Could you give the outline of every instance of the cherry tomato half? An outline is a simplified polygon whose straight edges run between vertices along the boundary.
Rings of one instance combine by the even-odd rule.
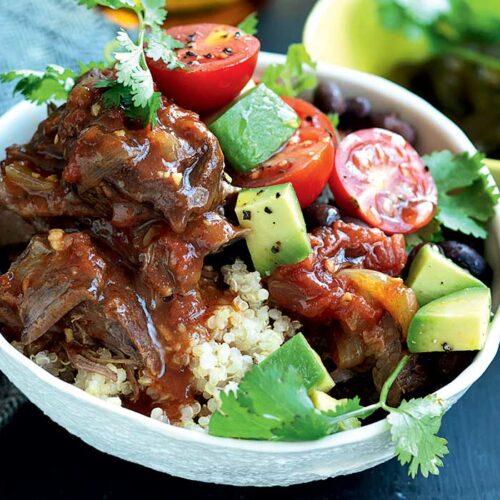
[[[178,26],[168,29],[166,33],[185,44],[184,48],[175,50],[180,60],[186,65],[186,69],[168,69],[163,61],[154,61],[148,58],[148,65],[159,90],[182,107],[200,112],[214,110],[231,102],[240,92],[251,78],[255,69],[260,48],[260,43],[257,38],[244,33],[236,27],[209,23]]]
[[[358,131],[350,134],[341,141],[336,153],[335,164],[329,183],[337,204],[348,213],[363,220],[372,226],[379,228],[389,234],[398,233],[404,234],[413,232],[430,222],[436,210],[437,200],[437,189],[431,174],[426,170],[423,162],[418,154],[402,136],[383,129],[373,128]]]
[[[279,184],[288,182],[292,183],[302,208],[309,206],[320,194],[327,183],[333,167],[335,150],[335,138],[332,125],[327,117],[311,104],[298,98],[284,97],[283,99],[294,109],[301,119],[301,125],[284,148],[259,167],[247,174],[234,174],[233,179],[235,185],[242,187],[259,187]]]

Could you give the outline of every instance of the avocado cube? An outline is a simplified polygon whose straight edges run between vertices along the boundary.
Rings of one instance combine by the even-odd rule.
[[[492,159],[484,159],[484,163],[488,168],[494,179],[498,187],[500,187],[500,160]]]
[[[324,392],[316,390],[312,390],[309,394],[315,408],[322,412],[335,412],[337,408],[348,401],[346,398],[340,399],[333,398]],[[347,430],[360,427],[362,422],[357,418],[353,417],[345,420],[339,423],[339,427],[343,430]]]
[[[326,392],[334,387],[334,382],[318,354],[312,348],[302,334],[298,333],[279,348],[262,361],[260,365],[264,366],[272,364],[282,373],[290,366],[294,366],[302,377],[305,385],[308,390],[316,390]]]
[[[225,157],[229,161],[233,168],[242,173],[248,172],[271,157],[289,140],[300,125],[300,119],[293,109],[289,106],[276,94],[264,85],[260,84],[246,93],[219,117],[208,126],[218,139]]]
[[[481,288],[468,288],[440,298],[428,303],[417,311],[410,324],[407,341],[410,352],[417,353],[460,351],[473,351],[482,349],[487,335],[491,306],[491,294],[487,287]]]
[[[297,263],[306,258],[312,251],[302,212],[292,185],[288,183],[269,187],[244,189],[239,193],[236,206],[236,213],[241,227],[251,230],[246,236],[246,240],[255,269],[263,276],[269,276],[277,266]]]
[[[423,246],[418,253],[410,268],[406,283],[415,293],[420,306],[424,305],[440,297],[471,287],[486,288],[486,285],[449,259],[440,253],[438,249],[433,246],[428,244]]]

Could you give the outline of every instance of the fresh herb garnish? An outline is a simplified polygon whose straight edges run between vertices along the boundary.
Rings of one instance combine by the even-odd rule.
[[[436,183],[438,191],[438,211],[435,218],[444,227],[483,239],[487,237],[486,222],[495,215],[495,207],[499,199],[499,191],[487,168],[482,162],[484,155],[477,153],[471,156],[467,153],[455,155],[448,151],[440,151],[422,158],[429,169]]]
[[[337,113],[327,113],[327,116],[329,120],[334,128],[335,129],[337,129],[339,125],[339,114]]]
[[[69,91],[73,88],[76,77],[75,73],[71,70],[55,65],[48,65],[45,71],[19,70],[15,70],[0,74],[0,82],[5,83],[18,80],[13,92],[22,94],[28,101],[40,104],[56,100],[66,100]]]
[[[317,84],[317,79],[315,74],[308,71],[306,68],[312,69],[316,69],[316,64],[306,50],[303,44],[291,44],[288,49],[286,62],[282,64],[272,64],[267,67],[263,74],[261,79],[264,84],[280,96],[297,96],[307,90],[314,88]]]
[[[409,474],[414,478],[419,471],[426,477],[430,474],[438,474],[438,467],[442,466],[442,457],[448,453],[446,440],[437,436],[446,407],[443,401],[432,395],[424,398],[403,401],[398,409],[388,406],[387,399],[391,387],[409,360],[409,356],[404,356],[382,387],[379,402],[366,407],[361,406],[358,398],[347,400],[336,407],[334,411],[320,411],[315,408],[308,394],[304,381],[294,366],[290,366],[282,373],[272,364],[255,366],[248,372],[240,383],[237,392],[221,393],[221,409],[212,415],[209,427],[210,434],[223,437],[283,441],[297,441],[317,439],[345,430],[347,421],[352,428],[353,419],[365,419],[376,410],[383,409],[389,413],[387,420],[398,459],[403,465],[409,463]]]
[[[256,35],[258,31],[257,28],[258,24],[258,20],[256,12],[253,12],[244,19],[238,26],[239,29],[243,32],[250,35]]]
[[[378,0],[380,18],[385,27],[392,30],[401,30],[410,38],[424,37],[428,42],[432,55],[450,54],[467,61],[479,64],[494,70],[500,70],[500,59],[488,53],[490,47],[500,42],[500,33],[498,17],[479,13],[471,8],[471,0],[452,0],[431,2],[399,0]]]
[[[185,46],[162,31],[161,27],[166,18],[167,13],[164,7],[164,0],[143,0],[139,3],[132,0],[79,0],[80,4],[89,7],[102,6],[114,9],[125,8],[133,11],[137,16],[139,24],[137,42],[133,41],[125,30],[120,30],[116,39],[118,48],[114,55],[116,62],[116,82],[112,83],[108,80],[100,86],[107,89],[103,96],[105,104],[112,106],[121,105],[124,109],[127,116],[138,118],[154,127],[157,121],[157,112],[161,105],[161,94],[155,91],[153,78],[146,61],[146,55],[156,61],[161,60],[171,69],[184,67],[175,54],[174,50]]]
[[[327,113],[327,116],[334,129],[334,132],[337,142],[340,143],[341,139],[340,135],[338,131],[339,122],[340,122],[339,114],[337,113]]]
[[[405,236],[406,246],[407,251],[410,252],[414,248],[420,244],[425,243],[438,243],[444,241],[444,236],[443,236],[440,222],[434,217],[428,224],[417,231],[413,233],[409,234]]]
[[[264,366],[256,366],[247,373],[239,385],[237,393],[221,394],[222,405],[220,411],[212,415],[210,422],[210,433],[216,436],[284,441],[296,441],[317,439],[342,430],[335,418],[354,411],[362,409],[357,398],[350,400],[338,406],[334,412],[321,412],[316,410],[308,394],[302,377],[294,366],[290,366],[285,372],[281,372],[274,364]]]

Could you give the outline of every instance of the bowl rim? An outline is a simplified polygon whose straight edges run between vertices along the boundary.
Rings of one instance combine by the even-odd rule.
[[[382,436],[389,429],[386,419],[361,427],[331,435],[314,441],[292,442],[281,442],[235,439],[212,436],[204,432],[169,425],[131,410],[108,403],[50,374],[16,349],[0,333],[0,350],[12,360],[44,382],[65,393],[70,397],[82,400],[93,407],[98,411],[105,410],[123,418],[127,418],[149,428],[153,432],[162,434],[166,438],[223,448],[239,449],[243,452],[251,452],[279,454],[300,453],[363,442]],[[381,77],[348,68],[320,63],[316,72],[320,79],[333,79],[337,78],[353,81],[363,80],[365,85],[377,90],[381,94],[389,94],[396,100],[403,101],[407,106],[419,108],[421,113],[454,136],[457,146],[465,151],[475,154],[476,150],[465,134],[450,120],[426,101],[400,86]],[[462,394],[484,373],[495,357],[500,341],[500,312],[490,324],[490,328],[485,346],[475,357],[473,361],[459,376],[433,394],[442,399],[452,399]],[[33,113],[35,106],[23,100],[11,108],[0,117],[0,131],[20,114]],[[257,74],[270,64],[283,62],[284,55],[262,52],[259,58]],[[496,221],[500,218],[500,210],[497,210]],[[500,249],[500,241],[495,241],[496,247]]]

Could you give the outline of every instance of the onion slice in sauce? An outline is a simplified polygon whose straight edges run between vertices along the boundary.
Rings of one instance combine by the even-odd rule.
[[[393,318],[400,327],[405,338],[411,320],[415,314],[418,308],[418,303],[415,294],[412,289],[405,286],[402,279],[391,277],[383,273],[377,271],[362,269],[345,269],[338,272],[337,276],[344,276],[354,283],[361,291],[366,293],[372,298],[381,304],[384,308]]]

